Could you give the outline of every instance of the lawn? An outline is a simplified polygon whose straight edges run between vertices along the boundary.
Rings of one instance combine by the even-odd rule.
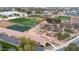
[[[0,41],[0,50],[3,51],[8,51],[9,49],[13,49],[18,50],[16,46],[13,45],[3,41]]]
[[[23,31],[27,30],[31,28],[40,22],[41,21],[35,18],[16,18],[14,19],[9,19],[9,22],[12,22],[18,24],[16,25],[15,25],[11,27],[12,26],[8,27],[7,28],[17,29],[20,29]],[[22,30],[22,29],[23,29],[24,30]]]
[[[69,20],[71,18],[68,16],[59,16],[58,18],[62,20]]]

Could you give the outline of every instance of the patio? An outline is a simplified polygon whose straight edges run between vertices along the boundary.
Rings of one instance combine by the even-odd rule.
[[[6,27],[11,26],[17,24],[15,23],[10,22],[3,20],[1,20],[0,23],[0,27]]]

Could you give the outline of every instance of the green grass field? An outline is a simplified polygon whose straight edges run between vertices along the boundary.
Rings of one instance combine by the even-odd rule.
[[[9,19],[9,22],[12,22],[18,24],[13,26],[7,27],[7,28],[15,30],[22,31],[22,32],[31,28],[40,22],[41,21],[35,18],[16,18],[14,19]]]
[[[8,49],[14,48],[12,49],[18,50],[16,46],[13,45],[3,41],[0,41],[0,47],[1,49],[0,50],[3,51],[8,51]]]
[[[59,16],[58,18],[62,20],[69,20],[71,18],[68,16]]]

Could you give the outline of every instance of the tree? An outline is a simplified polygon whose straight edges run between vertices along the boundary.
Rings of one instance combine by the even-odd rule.
[[[53,18],[52,21],[53,22],[57,24],[61,23],[61,19],[60,19],[56,17],[57,18]]]
[[[59,40],[62,40],[67,38],[71,36],[70,35],[68,32],[58,32],[57,35]]]
[[[43,13],[42,12],[41,10],[38,10],[34,13],[39,14]]]
[[[52,19],[51,18],[47,18],[46,20],[48,23],[52,23]]]
[[[61,19],[60,19],[56,17],[57,18],[45,18],[45,20],[49,23],[54,24],[52,23],[57,24],[61,23]]]
[[[21,12],[22,12],[22,9],[20,8],[16,8],[16,11]]]
[[[30,14],[32,14],[32,9],[28,9],[27,12],[28,16]]]
[[[79,47],[73,43],[71,45],[70,43],[68,47],[64,47],[64,50],[67,51],[79,51]]]
[[[27,13],[27,10],[25,9],[20,8],[16,8],[16,11],[21,12]]]
[[[25,37],[20,37],[19,40],[20,38],[20,43],[18,47],[20,49],[18,50],[25,51],[34,51],[36,48],[36,42],[32,40],[29,38],[26,39]]]

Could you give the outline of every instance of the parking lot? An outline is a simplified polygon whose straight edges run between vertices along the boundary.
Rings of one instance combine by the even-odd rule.
[[[8,35],[0,34],[0,40],[5,41],[9,43],[14,45],[18,45],[19,44],[19,40],[13,37],[9,37]]]

